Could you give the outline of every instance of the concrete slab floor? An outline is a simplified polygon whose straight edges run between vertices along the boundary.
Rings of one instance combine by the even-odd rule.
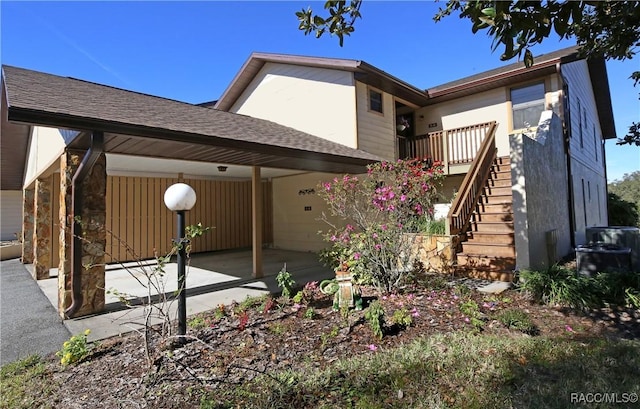
[[[190,258],[186,277],[187,297],[186,306],[188,316],[213,309],[220,304],[228,304],[234,301],[241,301],[248,296],[258,296],[279,291],[275,278],[277,274],[285,265],[295,281],[300,285],[310,281],[318,281],[334,277],[333,271],[318,260],[317,254],[273,249],[264,249],[263,254],[263,265],[264,277],[259,279],[252,278],[252,250],[234,251],[224,251],[196,254]],[[177,288],[177,265],[174,261],[165,266],[165,273],[155,286],[145,287],[149,282],[147,276],[152,276],[154,260],[148,260],[142,263],[128,263],[124,265],[108,265],[105,269],[106,290],[115,289],[122,294],[128,294],[133,301],[138,297],[156,296],[160,293],[165,293],[169,298],[173,298],[173,293]],[[90,328],[91,333],[88,339],[92,341],[119,335],[143,327],[144,319],[143,309],[139,306],[125,307],[115,295],[107,294],[105,311],[100,314],[64,320],[64,324],[72,334],[79,334]],[[51,269],[51,278],[36,282],[57,311],[57,269]],[[176,320],[177,314],[177,301],[172,301],[168,303],[171,316]],[[151,322],[156,323],[161,322],[156,318]]]

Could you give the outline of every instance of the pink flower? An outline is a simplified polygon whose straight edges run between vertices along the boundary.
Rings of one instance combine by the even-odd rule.
[[[414,307],[411,311],[411,315],[414,317],[418,317],[420,315],[417,309]]]
[[[414,295],[412,294],[408,294],[407,296],[407,300],[408,299],[410,300],[414,298]]]
[[[353,256],[354,260],[359,260],[360,258],[360,253],[355,252]]]
[[[574,332],[574,331],[571,326],[567,325],[565,325],[565,329],[570,332]]]
[[[386,296],[387,295],[383,296],[382,297],[383,300],[387,300],[389,298]]]
[[[369,346],[368,344],[368,349],[371,351],[375,351],[379,348],[374,344],[370,344]]]
[[[400,197],[400,201],[403,202],[406,200],[406,195],[402,194]]]
[[[465,317],[464,320],[467,324],[468,323],[470,322],[470,319],[467,317]]]

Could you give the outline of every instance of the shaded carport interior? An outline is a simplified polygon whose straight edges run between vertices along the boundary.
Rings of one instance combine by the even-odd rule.
[[[31,126],[43,126],[73,131],[65,133],[67,149],[86,150],[90,147],[92,134],[104,134],[104,153],[139,157],[172,159],[248,167],[254,180],[260,180],[260,168],[336,173],[362,173],[367,164],[380,160],[377,156],[333,142],[268,121],[80,80],[3,65],[2,80],[2,142],[0,146],[4,166],[10,163],[4,159],[10,155],[13,173],[6,181],[3,167],[3,190],[11,180],[20,190],[33,181],[23,181],[27,155],[29,130]],[[260,257],[261,247],[253,241],[254,273],[261,274]]]

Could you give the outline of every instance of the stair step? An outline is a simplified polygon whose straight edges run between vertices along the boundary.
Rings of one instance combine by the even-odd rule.
[[[489,213],[513,213],[513,206],[511,202],[506,202],[504,203],[497,203],[493,204],[487,203],[481,203],[476,206],[476,212],[480,213],[484,212]]]
[[[496,187],[485,186],[484,189],[484,195],[489,196],[494,196],[511,195],[512,193],[512,188],[510,184],[508,186],[498,187],[500,186]]]
[[[495,194],[497,195],[485,196],[481,196],[479,200],[480,205],[481,204],[495,204],[499,205],[512,204],[513,200],[513,198],[512,194],[504,195],[499,195]]]
[[[497,157],[495,161],[495,163],[499,165],[504,164],[510,164],[510,156],[504,156],[500,157]]]
[[[477,279],[494,281],[513,282],[515,278],[515,274],[512,270],[496,271],[489,270],[480,268],[480,269],[473,268],[467,267],[458,267],[455,271],[455,275],[461,277],[468,277]]]
[[[474,212],[472,215],[472,221],[479,222],[477,223],[488,222],[494,223],[497,222],[513,222],[513,214],[506,212],[498,212],[494,213],[490,212]]]
[[[463,274],[476,277],[478,275],[487,274],[494,279],[498,279],[502,281],[511,281],[515,267],[515,257],[490,257],[488,256],[460,253],[457,256],[458,271]]]
[[[491,178],[487,180],[487,186],[492,187],[510,187],[512,186],[511,179],[509,178],[498,179],[494,178]]]
[[[481,222],[471,221],[470,226],[470,230],[473,232],[497,232],[512,233],[514,230],[514,222]]]
[[[514,233],[512,232],[508,233],[504,232],[469,232],[467,235],[467,242],[480,243],[509,244],[514,244]]]
[[[467,241],[462,243],[462,248],[463,250],[461,254],[474,255],[479,255],[493,257],[515,257],[515,249],[513,245],[507,244],[479,243]]]

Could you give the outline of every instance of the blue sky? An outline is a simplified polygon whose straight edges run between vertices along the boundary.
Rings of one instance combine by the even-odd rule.
[[[339,47],[337,39],[328,37],[317,40],[298,31],[295,12],[309,5],[319,10],[323,3],[302,1],[221,2],[217,1],[179,2],[17,2],[2,0],[0,4],[1,22],[1,63],[85,80],[192,103],[215,100],[220,96],[252,51],[321,56],[364,60],[420,88],[426,88],[503,65],[499,58],[499,52],[491,53],[491,39],[482,33],[473,35],[468,22],[452,15],[436,25],[431,18],[443,3],[365,1],[361,10],[363,15],[352,37],[346,39],[344,47]],[[640,69],[640,56],[624,62],[608,61],[607,65],[618,137],[625,134],[630,123],[640,119],[639,91],[628,78],[632,71]],[[616,146],[612,140],[606,142],[607,167],[609,180],[619,179],[625,173],[640,170],[640,147]],[[532,49],[536,55],[573,45],[569,42],[551,38]]]

